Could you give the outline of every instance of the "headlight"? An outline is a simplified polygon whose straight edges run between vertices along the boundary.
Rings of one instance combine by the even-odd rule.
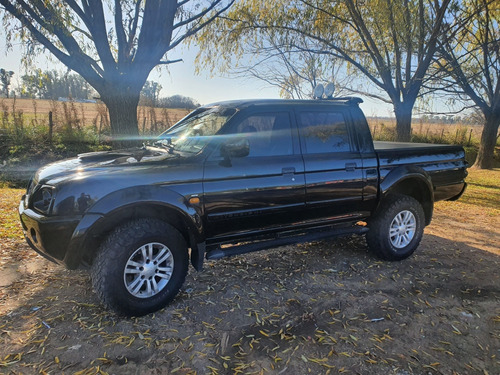
[[[43,214],[47,214],[50,212],[54,196],[54,188],[50,186],[42,186],[41,188],[37,189],[33,195],[32,201],[33,203],[33,208],[37,211]]]

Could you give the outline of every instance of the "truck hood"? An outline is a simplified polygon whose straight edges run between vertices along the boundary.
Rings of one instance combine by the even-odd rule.
[[[49,164],[42,167],[36,172],[34,179],[34,183],[44,183],[50,180],[56,183],[70,175],[78,173],[81,174],[90,171],[102,170],[106,171],[111,168],[131,166],[147,163],[157,163],[161,161],[169,162],[183,158],[180,154],[171,154],[162,149],[151,147],[145,147],[141,148],[137,148],[122,150],[95,152],[80,154],[76,158],[67,159]]]

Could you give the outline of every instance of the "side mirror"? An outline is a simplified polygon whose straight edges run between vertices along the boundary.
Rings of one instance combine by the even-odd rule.
[[[236,157],[245,157],[249,155],[250,147],[248,140],[245,138],[238,138],[229,140],[222,144],[220,152],[222,157],[223,155],[224,160],[220,162],[220,165],[226,167],[232,167],[231,158]]]
[[[241,157],[245,157],[249,155],[250,147],[248,140],[245,138],[239,138],[235,139],[232,139],[222,144],[221,149],[221,154],[224,158]]]

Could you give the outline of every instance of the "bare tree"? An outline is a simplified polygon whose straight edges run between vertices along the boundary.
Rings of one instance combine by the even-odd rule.
[[[191,36],[195,34],[228,8],[235,0],[58,0],[48,1],[40,0],[0,0],[0,4],[3,8],[3,19],[7,29],[8,42],[17,37],[23,41],[26,47],[26,54],[33,56],[45,48],[70,69],[80,74],[99,94],[109,111],[112,132],[115,137],[134,137],[138,135],[137,116],[137,107],[141,90],[151,70],[157,66],[179,61],[166,59],[167,53]]]

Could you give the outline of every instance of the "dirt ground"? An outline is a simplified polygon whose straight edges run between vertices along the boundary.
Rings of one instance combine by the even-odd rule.
[[[363,237],[352,237],[284,247],[207,263],[202,273],[191,270],[180,294],[169,307],[155,314],[135,319],[120,318],[101,308],[91,289],[88,275],[85,271],[70,272],[45,260],[31,251],[19,236],[2,238],[0,251],[0,373],[133,374],[394,374],[500,374],[500,253],[499,202],[495,195],[488,208],[457,202],[441,202],[436,205],[435,216],[414,256],[402,262],[381,262],[369,254]]]

